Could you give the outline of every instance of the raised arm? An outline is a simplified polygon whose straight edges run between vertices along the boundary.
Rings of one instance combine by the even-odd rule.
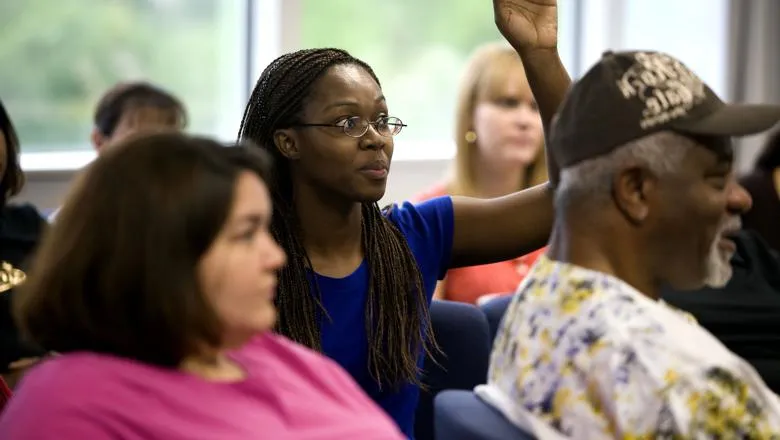
[[[525,72],[539,109],[546,135],[549,133],[551,122],[569,87],[571,81],[559,57],[557,42],[558,28],[558,16],[557,0],[494,0],[494,15],[496,24],[500,32],[518,53],[523,61]]]
[[[468,198],[454,198],[454,234],[451,266],[458,267],[495,262],[510,259],[535,250],[545,245],[548,241],[553,222],[552,189],[551,184],[545,184],[501,198],[483,200]],[[568,89],[571,81],[560,59],[557,46],[557,0],[493,0],[496,25],[502,34],[520,55],[547,134],[550,128],[552,120]],[[548,153],[549,174],[552,184],[557,184],[559,169]]]

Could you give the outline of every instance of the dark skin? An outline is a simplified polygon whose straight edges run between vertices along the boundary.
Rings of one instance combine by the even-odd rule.
[[[361,168],[375,161],[391,163],[394,139],[381,136],[372,128],[360,139],[347,137],[339,127],[300,127],[276,131],[275,145],[291,162],[294,181],[296,207],[306,249],[315,271],[324,276],[343,277],[353,272],[362,263],[360,202],[377,202],[384,194],[387,179],[368,176]],[[485,264],[514,258],[544,246],[549,238],[553,219],[552,186],[546,184],[497,199],[482,200],[454,197],[454,230],[451,267]],[[521,57],[546,130],[571,83],[557,52],[557,6],[555,0],[532,1],[528,0],[494,0],[497,26]],[[305,123],[336,123],[351,115],[371,120],[388,113],[387,104],[378,85],[365,70],[357,66],[333,66],[314,84],[312,93],[305,104],[301,120]],[[553,183],[558,173],[557,166],[550,164]]]
[[[733,152],[727,139],[692,139],[677,135],[672,141],[692,144],[679,171],[659,177],[645,166],[627,165],[614,177],[611,201],[596,206],[578,202],[569,212],[562,213],[556,228],[556,236],[549,247],[549,255],[555,259],[616,276],[650,297],[658,298],[662,285],[667,284],[681,290],[701,288],[707,269],[706,261],[711,251],[713,242],[726,224],[750,208],[751,200],[747,192],[737,181],[732,170]],[[719,241],[719,246],[726,248],[732,246],[725,241]]]
[[[344,277],[356,269],[363,259],[361,240],[361,202],[372,202],[380,199],[385,192],[386,179],[375,179],[360,170],[364,167],[378,161],[390,164],[393,152],[393,139],[382,136],[372,127],[360,138],[348,137],[339,127],[304,127],[277,131],[275,138],[277,146],[292,163],[294,198],[303,233],[303,242],[315,270],[323,276]],[[300,119],[306,123],[343,123],[345,118],[357,116],[373,121],[383,115],[388,115],[387,105],[381,90],[370,74],[360,67],[352,65],[339,65],[331,68],[313,85],[312,92]]]

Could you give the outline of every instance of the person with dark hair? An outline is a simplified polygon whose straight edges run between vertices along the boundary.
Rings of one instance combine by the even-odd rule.
[[[5,206],[8,199],[18,194],[24,186],[25,181],[25,177],[20,165],[20,145],[18,135],[7,111],[1,100],[0,103],[0,130],[2,146],[3,147],[0,151],[2,155],[0,162],[0,175],[2,175],[2,179],[0,179],[0,205]]]
[[[271,332],[277,315],[273,302],[277,273],[287,258],[270,233],[272,203],[264,182],[269,164],[263,152],[243,146],[225,147],[210,140],[172,132],[130,137],[100,156],[79,178],[57,222],[43,240],[28,281],[13,303],[14,313],[24,336],[58,353],[29,370],[0,418],[0,436],[3,440],[212,439],[402,439],[396,426],[333,361]]]
[[[753,205],[751,210],[742,215],[742,219],[744,228],[758,233],[773,249],[780,253],[780,131],[776,131],[768,140],[759,154],[752,172],[742,177],[740,181],[753,198]]]
[[[545,183],[498,199],[441,196],[417,205],[406,203],[380,211],[377,203],[385,192],[394,146],[393,139],[406,125],[391,113],[377,77],[368,64],[339,49],[306,49],[283,55],[270,63],[259,78],[246,107],[238,138],[252,141],[275,157],[275,166],[269,184],[274,204],[272,233],[291,258],[288,265],[280,271],[277,301],[280,315],[276,331],[337,360],[393,418],[408,437],[413,437],[414,413],[418,402],[423,353],[435,353],[437,347],[431,332],[428,307],[437,282],[450,268],[504,261],[538,249],[547,242],[553,218],[551,184]],[[537,100],[543,122],[548,125],[570,82],[558,55],[556,37],[546,29],[555,19],[555,8],[544,8],[541,15],[536,14],[536,0],[494,0],[495,22],[522,59]],[[553,181],[558,171],[550,164]]]
[[[186,108],[177,97],[157,86],[147,82],[140,81],[118,83],[104,94],[100,99],[96,107],[93,120],[94,126],[90,137],[91,142],[98,153],[102,153],[111,145],[130,135],[155,131],[181,130],[186,126],[188,118]],[[59,214],[59,208],[49,215],[48,220],[53,222]]]
[[[147,82],[124,82],[116,85],[107,91],[101,98],[96,107],[94,115],[94,126],[91,136],[91,140],[94,146],[98,151],[130,134],[141,131],[154,130],[181,130],[187,125],[187,113],[185,107],[177,97],[157,86]]]
[[[45,228],[46,222],[36,208],[30,204],[16,205],[8,204],[8,200],[19,193],[24,185],[25,179],[20,163],[20,146],[18,136],[7,111],[0,100],[0,177],[0,253],[0,373],[12,387],[25,367],[44,353],[40,350],[22,341],[12,320],[10,312],[10,303],[16,287],[25,281],[28,256],[32,254]]]

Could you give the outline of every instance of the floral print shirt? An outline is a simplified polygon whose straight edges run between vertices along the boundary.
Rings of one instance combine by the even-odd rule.
[[[543,255],[519,288],[507,311],[494,346],[487,385],[477,392],[515,422],[519,412],[528,415],[564,438],[589,439],[688,439],[780,439],[780,399],[768,389],[752,367],[730,351],[686,314],[662,302],[650,299],[626,283],[610,275],[555,261]],[[520,426],[530,430],[526,422]]]

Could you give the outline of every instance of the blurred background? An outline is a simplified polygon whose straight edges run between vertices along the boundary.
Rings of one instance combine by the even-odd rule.
[[[45,209],[57,207],[75,172],[95,156],[88,142],[95,102],[105,90],[121,80],[148,79],[182,97],[191,115],[189,131],[228,140],[235,139],[245,102],[263,67],[283,52],[305,47],[327,46],[345,48],[372,65],[381,80],[392,113],[410,126],[396,139],[396,151],[385,202],[403,200],[441,178],[453,153],[454,104],[462,68],[474,47],[500,38],[493,22],[491,1],[487,0],[4,0],[0,4],[0,93],[20,133],[23,166],[28,173],[28,184],[21,198]],[[775,46],[780,40],[780,2],[770,0],[560,0],[560,52],[572,77],[580,76],[606,49],[650,49],[666,51],[682,59],[726,100],[780,103],[780,50]],[[747,170],[762,139],[746,139],[737,166]]]

